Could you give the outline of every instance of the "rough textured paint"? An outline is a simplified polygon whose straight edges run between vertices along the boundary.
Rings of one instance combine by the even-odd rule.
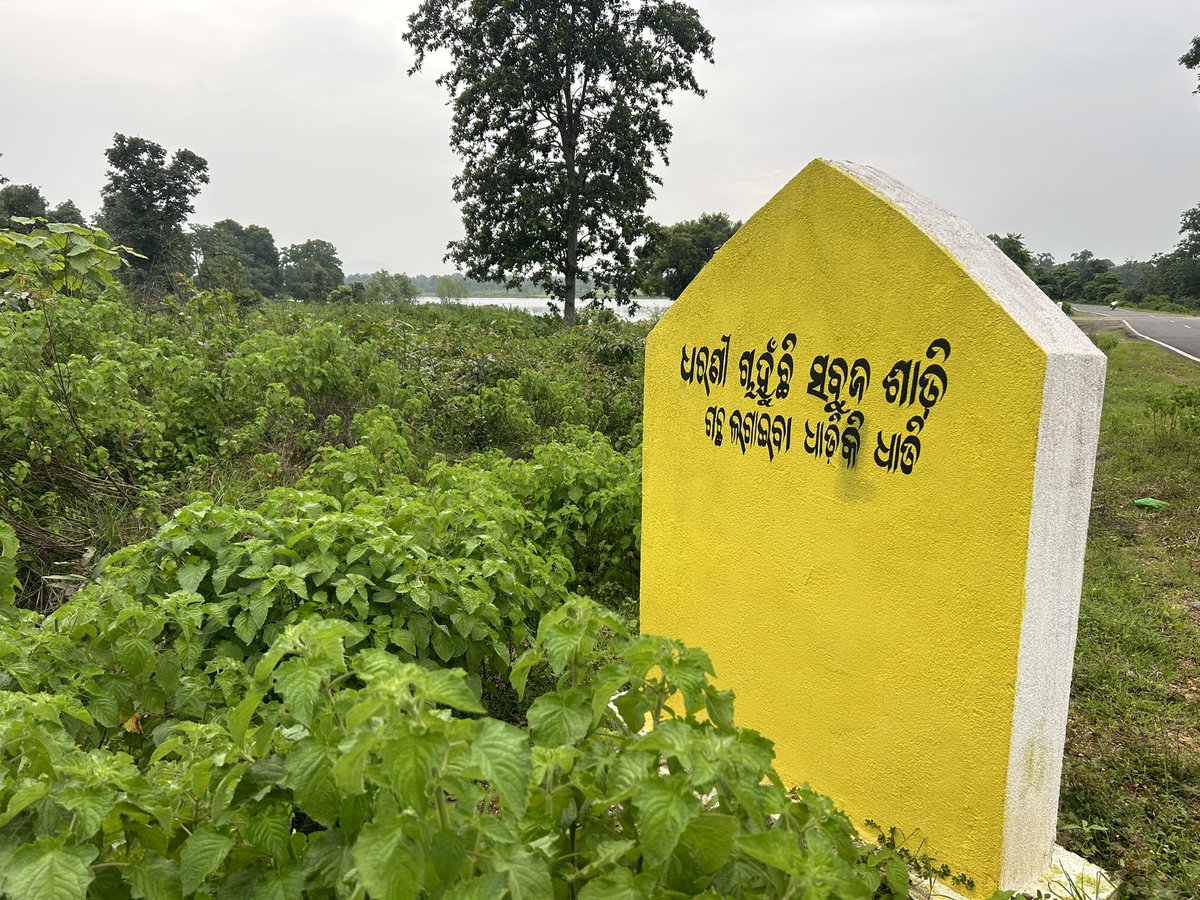
[[[913,843],[976,879],[978,893],[1029,883],[1050,860],[1091,469],[1104,359],[985,239],[875,170],[817,161],[807,167],[729,241],[654,329],[647,345],[644,450],[642,628],[702,646],[711,654],[721,683],[737,691],[739,720],[774,739],[783,778],[830,793],[860,825],[868,818],[913,834]],[[1074,412],[1063,408],[1062,375],[1072,370],[1081,382]],[[1034,474],[1051,463],[1081,469],[1069,484]],[[1035,535],[1055,535],[1065,549],[1035,547]],[[1049,648],[1039,629],[1049,620],[1058,646]],[[1014,708],[1018,692],[1045,709]],[[1043,417],[1043,396],[1066,421]],[[1073,517],[1060,524],[1056,503]],[[1054,434],[1070,446],[1050,447]]]

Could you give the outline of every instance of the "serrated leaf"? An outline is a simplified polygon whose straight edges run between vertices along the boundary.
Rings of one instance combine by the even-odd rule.
[[[275,804],[253,816],[247,825],[246,835],[251,844],[281,862],[286,856],[292,831],[292,813],[290,807],[282,804]]]
[[[153,660],[154,648],[152,643],[139,635],[131,634],[126,634],[117,639],[115,646],[116,658],[131,676],[138,677],[145,673]]]
[[[530,671],[540,659],[533,650],[527,650],[514,662],[510,670],[509,679],[511,685],[517,693],[519,698],[523,699],[525,689]]]
[[[466,681],[466,676],[462,669],[447,670],[443,669],[428,669],[423,695],[427,701],[450,707],[465,712],[482,714],[486,711]]]
[[[553,892],[548,865],[546,859],[515,845],[508,845],[496,850],[492,863],[497,870],[507,875],[508,888],[510,900],[552,900]]]
[[[353,857],[360,881],[373,900],[415,900],[420,894],[424,883],[425,865],[422,845],[405,834],[403,821],[397,816],[365,825],[360,833],[353,850]]]
[[[298,721],[307,726],[311,723],[313,711],[324,681],[324,671],[306,659],[291,659],[279,665],[274,674],[275,689],[284,699],[290,711]]]
[[[334,778],[332,761],[325,747],[310,738],[301,742],[287,756],[285,762],[288,775],[287,782],[292,791],[296,804],[314,820],[327,827],[333,827],[341,808],[341,795]]]
[[[599,877],[587,882],[578,893],[579,900],[646,900],[651,895],[638,889],[635,882],[633,873],[628,868],[619,867],[608,871]]]
[[[431,642],[435,652],[440,659],[444,662],[448,662],[454,655],[454,641],[449,634],[438,628],[433,630],[431,637]]]
[[[804,863],[797,835],[783,831],[768,831],[739,835],[736,839],[737,849],[754,859],[780,870],[792,874],[800,874]]]
[[[592,725],[592,709],[581,689],[571,690],[545,694],[537,698],[529,708],[527,716],[530,728],[535,739],[539,743],[548,746],[575,745],[586,736]]]
[[[731,732],[735,730],[734,711],[734,692],[726,690],[722,691],[708,685],[704,689],[706,713],[709,719],[718,729]]]
[[[4,875],[5,892],[9,900],[83,900],[94,877],[90,864],[98,854],[98,849],[88,845],[74,845],[64,846],[61,839],[43,836],[35,842],[16,851],[8,861]]]
[[[651,867],[662,865],[671,855],[687,827],[700,813],[700,803],[693,793],[689,782],[682,776],[650,778],[637,786],[633,795],[636,823],[646,862]]]
[[[255,688],[250,690],[229,715],[229,727],[230,735],[235,744],[240,747],[243,745],[246,731],[255,712],[258,708],[266,692],[265,688]]]
[[[305,875],[302,869],[294,867],[289,869],[267,868],[259,870],[248,900],[302,900],[305,896]]]
[[[447,891],[443,896],[443,900],[493,900],[504,895],[508,882],[508,877],[506,873],[493,873],[478,876],[457,884]]]
[[[705,813],[691,822],[681,836],[681,844],[692,850],[702,873],[712,874],[727,862],[733,851],[735,837],[739,830],[738,822],[731,816],[721,814]]]
[[[10,798],[5,811],[0,817],[0,827],[6,825],[26,808],[45,797],[49,793],[50,783],[42,781],[34,781],[23,785],[14,792]]]
[[[209,562],[201,559],[192,559],[176,571],[176,579],[181,589],[189,593],[197,593],[199,586],[210,567]]]
[[[391,642],[401,649],[410,656],[416,656],[416,642],[414,636],[409,630],[402,628],[394,628],[391,632]]]
[[[519,818],[525,815],[529,783],[532,773],[532,754],[524,732],[514,726],[491,719],[482,719],[477,722],[476,736],[468,752],[468,759],[498,793],[501,802],[507,811]]]
[[[199,828],[192,833],[183,844],[180,853],[181,887],[183,894],[189,896],[219,868],[234,843],[233,837],[218,832],[208,825]]]
[[[180,866],[175,860],[164,858],[152,853],[145,853],[141,859],[129,865],[125,872],[134,900],[179,900],[182,896]]]

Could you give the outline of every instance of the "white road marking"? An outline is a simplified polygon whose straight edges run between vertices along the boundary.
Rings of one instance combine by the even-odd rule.
[[[1132,333],[1138,337],[1156,344],[1195,362],[1200,363],[1200,359],[1177,348],[1163,342],[1147,336],[1140,333],[1131,325],[1127,319],[1123,319],[1122,322]]]

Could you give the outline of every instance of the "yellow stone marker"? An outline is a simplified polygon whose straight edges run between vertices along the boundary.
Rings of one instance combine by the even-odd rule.
[[[914,836],[910,843],[974,879],[977,894],[1028,887],[1051,866],[1065,728],[1105,357],[988,239],[879,171],[851,164],[813,161],[724,246],[651,332],[646,355],[641,628],[701,646],[711,654],[721,685],[736,690],[738,721],[775,740],[781,776],[830,794],[861,826],[868,819]]]

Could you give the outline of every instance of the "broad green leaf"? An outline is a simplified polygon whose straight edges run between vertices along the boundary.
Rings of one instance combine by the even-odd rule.
[[[304,900],[306,883],[304,871],[298,867],[293,866],[285,869],[273,868],[263,868],[259,870],[248,900]]]
[[[314,707],[320,695],[325,675],[324,671],[307,659],[296,658],[287,661],[279,665],[274,674],[275,688],[284,699],[288,708],[298,721],[307,726],[311,724]]]
[[[610,870],[599,877],[588,881],[578,893],[579,900],[647,900],[652,895],[642,891],[636,886],[633,873],[627,868],[619,867]]]
[[[462,876],[462,871],[467,859],[467,848],[464,839],[457,833],[447,830],[438,830],[430,840],[429,855],[433,869],[441,885],[456,884]]]
[[[184,896],[189,896],[219,868],[234,843],[233,837],[218,832],[210,826],[205,825],[195,830],[184,843],[180,852],[181,885]]]
[[[180,867],[178,862],[147,852],[141,859],[129,865],[125,872],[134,900],[179,900],[182,896]]]
[[[463,669],[432,669],[428,671],[424,691],[424,698],[428,701],[465,712],[483,714],[485,710],[478,698],[466,682]]]
[[[251,688],[230,714],[229,719],[229,729],[230,735],[235,744],[240,747],[244,744],[245,734],[251,720],[268,689],[264,688]]]
[[[431,637],[431,642],[435,652],[440,659],[444,662],[448,662],[455,654],[455,643],[453,638],[439,627],[433,630]]]
[[[774,830],[740,835],[736,839],[737,849],[758,861],[790,874],[800,874],[804,862],[798,835],[789,832]]]
[[[693,793],[690,784],[684,776],[674,775],[669,777],[652,778],[638,785],[633,796],[635,818],[647,865],[654,867],[661,865],[670,857],[688,825],[700,814],[700,803]]]
[[[538,655],[532,650],[527,650],[513,664],[509,674],[509,682],[522,700],[530,671],[539,661]]]
[[[714,873],[727,862],[733,851],[735,837],[739,829],[736,819],[729,815],[705,813],[690,823],[681,838],[681,843],[693,852],[700,869],[706,874]]]
[[[734,713],[734,692],[726,690],[720,691],[710,685],[705,687],[705,707],[709,720],[719,729],[725,731],[731,731],[735,730]]]
[[[115,649],[118,660],[131,676],[138,677],[145,673],[153,661],[154,653],[154,646],[148,639],[135,634],[126,634],[116,640]]]
[[[424,881],[425,867],[423,847],[405,833],[404,822],[397,816],[365,825],[353,848],[353,857],[360,881],[373,900],[414,900],[420,895]]]
[[[314,739],[310,738],[301,742],[287,755],[285,763],[288,775],[287,781],[292,790],[296,805],[313,819],[326,827],[333,827],[341,808],[341,794],[336,784],[333,773],[333,762],[325,748]]]
[[[98,854],[97,848],[87,845],[64,845],[62,838],[44,836],[15,852],[9,860],[4,873],[4,884],[6,895],[11,900],[83,900],[94,877],[90,864]]]
[[[471,744],[468,755],[469,762],[475,766],[498,794],[501,802],[506,809],[518,818],[525,815],[529,783],[532,773],[532,754],[524,732],[513,726],[490,718],[478,720],[475,739]]]
[[[246,827],[246,836],[252,845],[280,861],[286,857],[292,830],[292,813],[290,807],[283,804],[274,804],[266,809],[253,815]]]
[[[577,688],[558,692],[545,694],[537,698],[530,707],[527,715],[530,728],[537,743],[549,746],[574,745],[586,736],[592,724],[592,710],[582,690]]]
[[[197,593],[201,582],[211,566],[207,561],[200,559],[191,559],[176,572],[176,579],[181,589],[189,593]]]
[[[493,873],[478,876],[457,884],[448,890],[443,896],[443,900],[496,900],[504,895],[509,882],[508,875],[504,873]]]
[[[546,860],[538,855],[515,844],[497,846],[493,852],[492,864],[496,870],[507,874],[509,897],[513,900],[553,900],[553,892],[549,870]]]
[[[0,827],[6,825],[26,808],[48,795],[51,784],[47,781],[30,781],[14,791],[10,798],[5,811],[0,817]]]
[[[395,732],[385,744],[381,754],[403,802],[414,810],[428,808],[432,786],[430,771],[436,761],[442,758],[445,748],[445,737],[434,733],[414,734],[396,727]]]

